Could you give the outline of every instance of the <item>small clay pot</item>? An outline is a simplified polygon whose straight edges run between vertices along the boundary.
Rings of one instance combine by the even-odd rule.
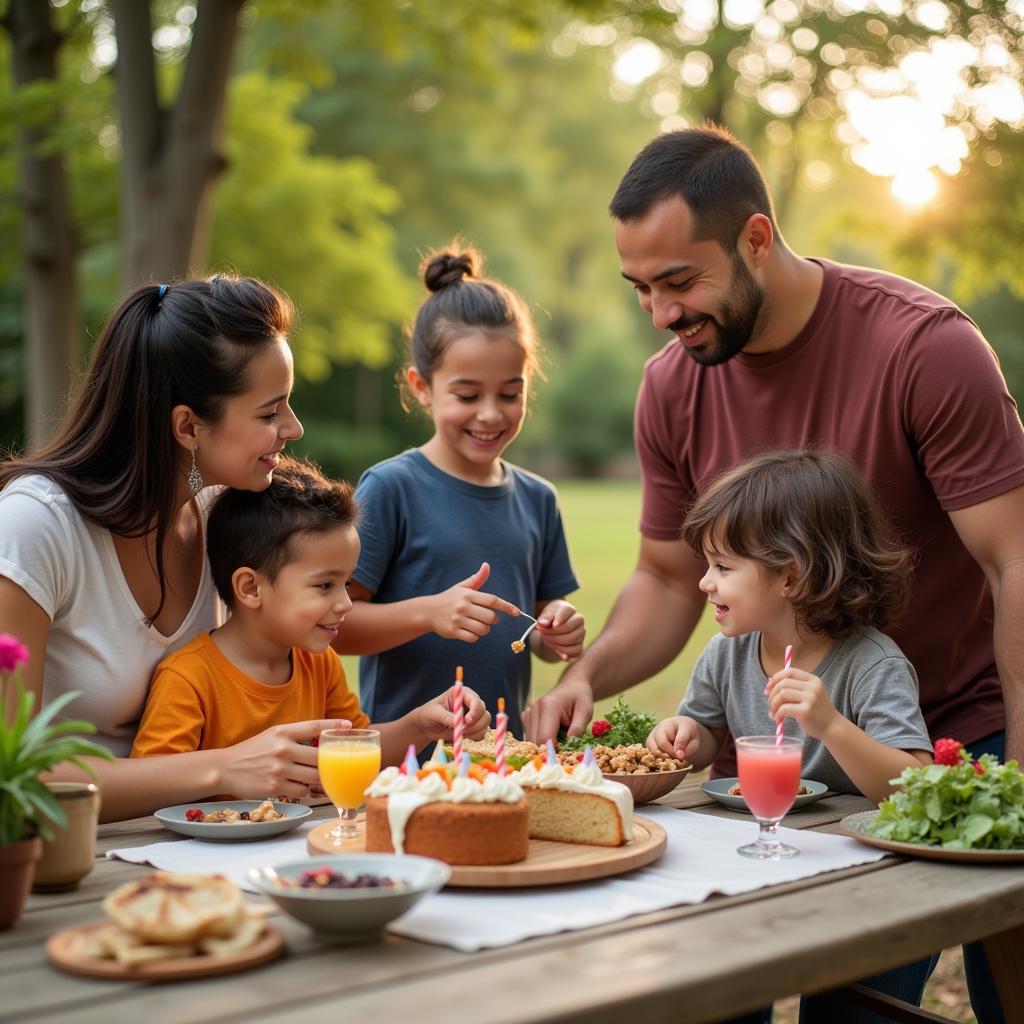
[[[0,846],[0,931],[8,930],[19,920],[31,886],[35,865],[42,855],[42,841],[38,836]]]

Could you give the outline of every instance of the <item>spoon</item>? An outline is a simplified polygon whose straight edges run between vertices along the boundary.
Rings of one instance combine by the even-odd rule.
[[[522,653],[525,649],[525,641],[529,634],[538,624],[537,620],[530,616],[526,612],[522,612],[523,615],[531,620],[531,624],[519,639],[511,642],[511,648],[514,653]]]

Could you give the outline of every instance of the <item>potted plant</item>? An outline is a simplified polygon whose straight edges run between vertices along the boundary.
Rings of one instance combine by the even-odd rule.
[[[85,755],[113,759],[105,748],[76,734],[94,732],[96,727],[85,721],[71,721],[53,724],[55,715],[79,694],[72,692],[62,695],[33,717],[34,695],[26,691],[17,673],[20,666],[28,662],[28,649],[10,634],[0,634],[0,800],[0,931],[10,928],[19,918],[32,881],[35,864],[42,852],[42,837],[51,838],[55,829],[66,825],[65,813],[40,776],[61,762],[71,762],[94,776],[91,767],[79,759]]]

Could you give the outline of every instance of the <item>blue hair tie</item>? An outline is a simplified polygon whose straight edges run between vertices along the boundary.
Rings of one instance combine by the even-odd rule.
[[[166,284],[160,284],[159,286],[158,299],[162,299],[167,291],[169,286]]]

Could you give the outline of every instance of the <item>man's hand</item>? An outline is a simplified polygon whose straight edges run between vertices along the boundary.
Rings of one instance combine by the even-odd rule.
[[[524,711],[522,717],[527,740],[543,745],[548,739],[557,740],[560,729],[564,727],[569,735],[582,735],[592,717],[594,702],[590,684],[581,675],[571,680],[564,680]]]

